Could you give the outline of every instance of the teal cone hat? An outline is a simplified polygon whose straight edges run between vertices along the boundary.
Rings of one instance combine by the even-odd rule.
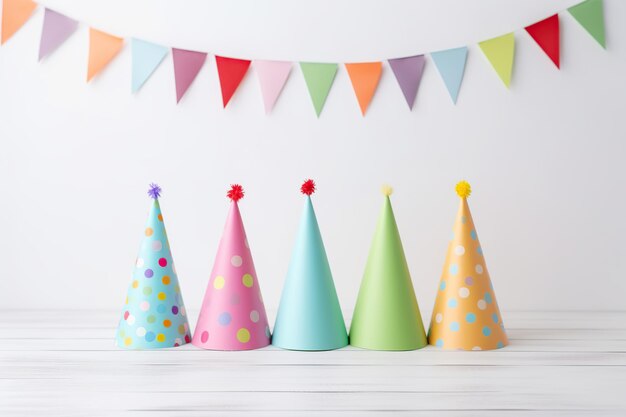
[[[316,190],[314,180],[307,180],[301,187],[302,193],[306,195],[298,233],[282,294],[272,338],[272,344],[285,349],[298,350],[329,350],[341,348],[348,344],[348,336],[318,224],[310,195]]]

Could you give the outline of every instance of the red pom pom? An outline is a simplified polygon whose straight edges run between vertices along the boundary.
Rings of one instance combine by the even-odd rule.
[[[302,184],[301,189],[300,189],[302,193],[310,196],[310,195],[314,193],[316,188],[314,180],[310,179],[308,179]]]
[[[238,184],[233,184],[232,186],[231,184],[231,188],[227,193],[227,197],[231,199],[234,203],[240,200],[244,195],[244,191],[242,186]]]

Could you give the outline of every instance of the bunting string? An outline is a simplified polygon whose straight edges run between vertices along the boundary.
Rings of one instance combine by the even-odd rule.
[[[177,104],[181,101],[205,63],[208,52],[187,50],[164,46],[131,37],[129,41],[131,49],[131,93],[138,93],[171,50],[174,66],[174,82]],[[426,64],[427,58],[433,63],[443,82],[453,103],[456,104],[462,85],[469,48],[463,46],[429,53],[386,60],[393,73],[408,106],[412,110]],[[276,103],[289,77],[293,66],[292,62],[245,59],[215,55],[223,106],[227,107],[252,64],[255,69],[260,86],[265,112],[269,114]],[[321,114],[340,67],[339,63],[298,62],[312,103],[318,118]],[[358,106],[364,117],[376,92],[384,66],[383,61],[343,63],[353,88]],[[515,31],[477,43],[478,47],[506,88],[511,86],[515,56]],[[89,27],[89,48],[87,68],[87,82],[98,76],[119,53],[125,45],[126,39]],[[77,29],[79,22],[56,11],[45,8],[39,50],[39,61],[43,60],[67,40]],[[560,70],[560,37],[559,12],[523,28],[556,67]],[[602,48],[606,48],[603,0],[586,0],[566,10]],[[1,36],[1,45],[5,44],[31,17],[38,4],[31,0],[3,0]]]

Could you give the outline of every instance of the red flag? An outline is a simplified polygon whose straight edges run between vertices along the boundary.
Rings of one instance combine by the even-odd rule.
[[[559,21],[558,14],[555,15],[529,26],[525,28],[530,35],[554,63],[560,69],[560,44]]]
[[[224,108],[225,108],[241,82],[247,71],[250,65],[251,60],[244,60],[224,57],[216,56],[216,61],[222,94]]]

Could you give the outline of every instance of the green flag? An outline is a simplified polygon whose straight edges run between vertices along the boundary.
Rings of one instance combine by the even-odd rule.
[[[589,0],[571,7],[567,10],[578,22],[603,48],[606,48],[603,4],[603,0]]]
[[[333,63],[309,63],[301,62],[300,66],[304,76],[318,118],[323,108],[338,69],[338,65]]]

